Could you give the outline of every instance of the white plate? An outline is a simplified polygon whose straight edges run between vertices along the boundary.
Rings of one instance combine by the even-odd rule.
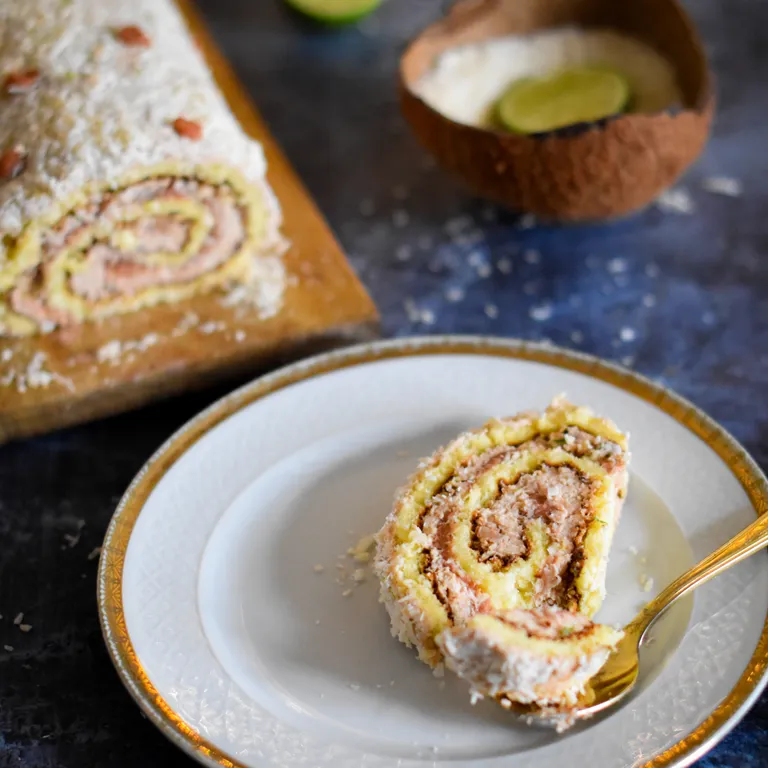
[[[104,636],[120,677],[151,720],[177,744],[206,765],[343,767],[452,765],[458,768],[556,768],[587,763],[598,768],[689,764],[727,732],[764,688],[768,631],[768,559],[762,552],[713,581],[663,619],[643,660],[640,690],[623,706],[606,717],[561,736],[519,724],[490,702],[471,707],[464,684],[453,678],[440,681],[391,635],[371,577],[343,598],[335,564],[358,538],[379,529],[397,489],[422,457],[463,429],[527,408],[542,407],[558,393],[593,407],[631,433],[632,473],[628,505],[620,523],[608,575],[608,597],[598,619],[625,623],[650,595],[639,584],[646,574],[658,588],[720,545],[767,507],[766,478],[731,437],[692,406],[634,374],[590,358],[547,347],[490,339],[432,338],[381,343],[336,352],[289,367],[237,391],[194,419],[155,453],[126,493],[107,532],[100,570],[99,597]]]

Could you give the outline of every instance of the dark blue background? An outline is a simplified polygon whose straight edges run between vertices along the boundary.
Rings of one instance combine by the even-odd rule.
[[[743,442],[765,469],[768,463],[768,216],[766,131],[768,66],[768,2],[757,0],[691,0],[688,5],[706,43],[718,84],[719,106],[713,136],[702,159],[681,182],[695,206],[690,214],[667,213],[654,206],[630,219],[604,226],[522,228],[516,217],[473,198],[433,166],[412,139],[397,109],[394,74],[402,45],[446,5],[435,0],[392,0],[357,29],[328,33],[299,24],[276,0],[199,0],[211,25],[289,156],[330,221],[381,310],[385,336],[445,332],[478,333],[548,340],[626,363],[676,389],[721,422]],[[102,646],[95,609],[95,562],[86,556],[100,542],[117,499],[148,455],[176,428],[223,391],[207,391],[125,416],[0,449],[0,614],[0,645],[13,644],[14,652],[0,651],[0,766],[55,767],[192,765],[143,719],[119,683]],[[699,765],[703,768],[768,766],[768,699],[764,696],[740,726]],[[703,179],[718,175],[739,179],[744,191],[738,199],[714,195],[702,189]],[[19,610],[34,629],[23,636],[10,623]],[[68,548],[64,536],[77,531],[78,520],[86,520],[78,545]]]

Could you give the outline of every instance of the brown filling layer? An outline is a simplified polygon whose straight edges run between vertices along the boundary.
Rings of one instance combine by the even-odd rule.
[[[71,319],[67,313],[48,306],[44,289],[46,276],[53,261],[65,249],[71,247],[99,220],[115,221],[114,229],[128,245],[121,247],[110,241],[97,241],[83,245],[84,267],[68,277],[69,290],[91,303],[124,295],[131,295],[151,287],[189,282],[219,267],[239,250],[246,235],[246,211],[237,204],[232,190],[227,186],[215,186],[194,180],[167,177],[144,181],[121,190],[104,193],[99,201],[65,216],[45,235],[43,246],[43,262],[21,278],[11,295],[11,305],[15,311],[41,323],[51,322],[65,325]],[[180,253],[188,242],[191,232],[191,223],[179,214],[147,215],[130,222],[123,220],[127,211],[134,206],[153,201],[163,202],[176,199],[194,200],[203,204],[210,214],[212,226],[201,247],[187,258],[175,263],[154,263],[147,257],[157,253]]]

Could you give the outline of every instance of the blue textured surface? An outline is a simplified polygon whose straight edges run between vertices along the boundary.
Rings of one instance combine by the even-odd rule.
[[[624,221],[604,226],[521,228],[517,218],[471,197],[431,164],[410,136],[397,108],[394,74],[402,44],[440,11],[438,0],[391,0],[358,28],[335,32],[312,30],[268,0],[200,0],[215,33],[249,87],[275,133],[331,223],[381,309],[385,336],[443,332],[479,333],[542,339],[621,361],[679,391],[722,423],[745,444],[764,468],[768,465],[768,235],[768,155],[765,142],[768,4],[762,0],[698,0],[688,5],[706,42],[718,82],[719,106],[714,135],[702,159],[681,183],[695,204],[691,214],[666,213],[655,207]],[[0,652],[0,766],[162,766],[191,764],[142,719],[119,684],[102,647],[92,599],[95,564],[85,554],[99,544],[116,499],[149,454],[174,429],[221,392],[206,392],[140,412],[0,450],[0,613],[0,644],[14,644],[14,652]],[[768,765],[768,698],[764,696],[731,735],[697,764],[705,768],[756,768]],[[739,179],[745,191],[738,199],[715,195],[702,189],[702,180],[715,174]],[[9,616],[23,610],[35,629],[22,638],[10,628]],[[86,521],[79,544],[62,550],[63,535],[75,533],[80,518]]]

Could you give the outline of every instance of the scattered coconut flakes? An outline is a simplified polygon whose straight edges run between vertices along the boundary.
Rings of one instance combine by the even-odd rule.
[[[155,333],[148,333],[142,339],[136,340],[130,340],[123,342],[115,339],[108,342],[98,349],[96,353],[96,358],[99,363],[109,363],[113,365],[117,364],[123,357],[126,353],[135,352],[143,352],[156,344],[159,340],[159,336]]]
[[[628,368],[633,366],[636,358],[632,355],[628,355],[621,358],[621,364]]]
[[[606,266],[607,270],[610,274],[619,274],[624,272],[627,270],[628,266],[626,259],[620,257],[616,257],[608,261]]]
[[[573,343],[578,344],[582,343],[584,340],[584,333],[578,330],[575,330],[570,333],[570,338]]]
[[[97,350],[96,357],[99,362],[115,362],[122,356],[122,343],[118,340],[109,341]]]
[[[471,216],[467,215],[462,215],[447,221],[444,227],[445,231],[450,235],[457,235],[472,226],[473,220]]]
[[[29,633],[32,629],[32,625],[28,624],[19,624],[19,630],[25,633]]]
[[[647,294],[643,296],[642,301],[643,306],[650,308],[654,307],[656,304],[656,297],[651,294]]]
[[[484,256],[482,252],[478,250],[474,250],[468,255],[467,260],[469,266],[475,269],[478,269],[485,264],[485,260]]]
[[[23,621],[24,617],[24,613],[23,612],[19,612],[15,617],[13,621],[14,625],[20,625]]]
[[[0,362],[6,362],[10,361],[14,354],[12,349],[6,348],[0,354]]]
[[[37,389],[46,388],[54,381],[74,393],[75,389],[72,380],[57,373],[49,371],[45,366],[47,359],[46,353],[38,351],[32,357],[24,371],[14,370],[8,372],[0,382],[4,386],[15,384],[17,392],[24,393],[30,389]]]
[[[722,176],[713,176],[702,179],[702,188],[710,193],[722,195],[730,197],[739,197],[742,193],[742,185],[740,181],[734,178]]]
[[[436,322],[436,317],[433,311],[425,308],[426,309],[421,310],[420,317],[421,322],[425,325],[432,325]]]
[[[88,554],[87,558],[89,561],[98,558],[101,552],[102,548],[100,547],[96,547]]]
[[[626,326],[620,329],[619,336],[622,342],[631,342],[635,340],[637,335],[636,330],[630,327]]]
[[[241,329],[237,329],[234,334],[234,338],[237,343],[241,343],[246,337],[246,332]]]
[[[64,534],[64,539],[68,548],[73,548],[79,543],[81,536],[80,532],[76,534]]]
[[[445,295],[446,299],[450,302],[455,303],[464,299],[465,293],[463,289],[459,287],[451,287],[446,290]]]
[[[313,568],[314,572],[319,574],[320,573],[324,572],[325,568],[322,564],[315,564]]]
[[[491,303],[485,304],[484,311],[486,316],[491,319],[495,319],[498,315],[498,307]]]
[[[361,583],[365,581],[367,576],[365,570],[362,568],[358,568],[354,570],[352,575],[353,581],[357,583]]]
[[[540,252],[535,249],[527,249],[524,253],[523,257],[527,264],[536,264],[540,263],[541,257]]]
[[[226,327],[226,323],[222,321],[208,321],[198,326],[198,332],[208,335],[224,330]]]
[[[474,229],[467,232],[454,236],[452,236],[451,241],[454,245],[461,246],[472,247],[484,241],[485,237],[483,230],[479,229]]]
[[[346,598],[352,595],[353,591],[353,589],[349,588],[342,592],[342,597],[344,597]]]
[[[666,190],[660,194],[655,203],[662,211],[667,212],[685,214],[691,214],[694,210],[694,202],[689,192],[685,188],[680,187]]]
[[[375,535],[367,535],[360,538],[353,548],[348,549],[348,554],[360,562],[367,562],[370,558],[370,552],[376,544]]]
[[[172,337],[178,337],[185,334],[192,328],[198,325],[199,321],[199,318],[197,314],[193,312],[187,312],[180,320],[172,331],[171,334]],[[223,305],[228,306],[225,302],[231,299],[235,292],[233,290],[228,296],[221,300]],[[237,288],[242,288],[245,286],[240,286]]]
[[[316,619],[318,620],[315,620],[315,625],[319,625],[321,624],[321,620],[320,619]]]
[[[538,322],[542,322],[551,318],[553,313],[553,308],[551,304],[547,303],[533,308],[529,311],[529,316],[534,320]]]
[[[654,583],[654,579],[646,574],[641,574],[639,581],[642,588],[644,592],[648,593],[653,589]]]
[[[356,691],[360,690],[360,685],[354,683],[350,683],[349,686],[350,689],[354,691]]]
[[[398,209],[393,212],[392,217],[392,222],[394,227],[399,228],[403,228],[407,226],[410,220],[408,212],[403,209]]]
[[[6,644],[6,645],[3,646],[5,651],[9,652],[13,652],[14,651],[14,647]]]
[[[411,258],[412,254],[412,250],[410,245],[406,244],[399,246],[396,250],[395,255],[398,261],[403,262],[407,261]]]
[[[628,548],[628,552],[633,555],[637,555],[638,553],[638,548],[634,545],[630,545]]]
[[[512,271],[512,261],[507,258],[501,258],[496,262],[496,266],[499,272],[503,274],[510,274]]]

